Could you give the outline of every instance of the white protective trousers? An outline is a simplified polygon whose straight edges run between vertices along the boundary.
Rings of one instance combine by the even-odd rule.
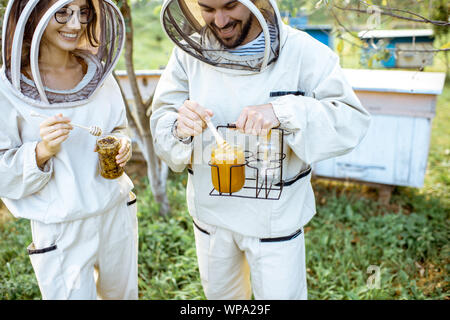
[[[130,198],[107,212],[98,216],[61,223],[46,224],[31,220],[32,237],[33,241],[28,247],[28,251],[37,279],[43,299],[61,300],[128,299],[138,299],[137,259],[138,255],[137,210],[135,195],[130,194]]]
[[[206,298],[210,300],[246,300],[251,299],[252,291],[255,299],[260,300],[307,300],[307,292],[304,237],[303,228],[291,236],[277,239],[260,239],[255,237],[245,236],[226,229],[210,225],[194,219],[194,230],[200,276]]]

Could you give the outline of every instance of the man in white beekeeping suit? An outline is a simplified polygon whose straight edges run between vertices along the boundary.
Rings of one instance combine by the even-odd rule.
[[[347,153],[357,146],[364,136],[370,123],[370,116],[362,106],[344,76],[337,56],[328,48],[304,33],[283,24],[274,0],[167,0],[162,7],[161,18],[163,28],[176,46],[156,89],[150,123],[157,154],[175,171],[179,172],[188,167],[187,202],[193,221],[200,276],[207,299],[250,299],[252,294],[257,299],[307,299],[305,252],[303,226],[315,215],[315,202],[311,182],[311,163]],[[211,134],[205,123],[209,118],[215,127],[233,123],[241,134],[259,136],[274,128],[283,129],[283,152],[281,184],[283,188],[278,200],[233,196],[212,196],[211,168],[208,164],[207,144],[211,144]]]

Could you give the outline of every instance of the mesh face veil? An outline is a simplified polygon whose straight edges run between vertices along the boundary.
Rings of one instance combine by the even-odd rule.
[[[117,62],[124,44],[124,33],[125,27],[122,15],[117,7],[109,0],[93,0],[87,1],[94,13],[94,18],[86,25],[86,29],[78,43],[78,47],[72,52],[79,57],[89,64],[95,65],[95,82],[86,83],[86,87],[77,88],[77,90],[84,90],[84,95],[78,95],[74,94],[56,101],[49,99],[50,94],[48,88],[44,87],[38,64],[39,53],[42,37],[49,22],[54,18],[57,11],[70,4],[72,0],[45,1],[33,0],[10,0],[5,12],[2,40],[3,57],[2,77],[10,84],[11,88],[19,97],[40,107],[59,106],[75,106],[85,103],[94,93],[111,73]],[[22,71],[26,65],[30,65],[31,73],[30,85],[35,92],[35,96],[24,94],[25,88]]]
[[[231,69],[260,72],[277,59],[280,49],[280,25],[281,21],[277,7],[273,0],[237,0],[242,4],[248,8],[255,19],[260,25],[263,31],[265,39],[265,47],[264,54],[258,54],[243,57],[229,53],[221,42],[220,43],[203,18],[201,12],[201,8],[198,4],[197,0],[166,0],[161,11],[161,21],[163,28],[171,40],[180,48],[189,54],[202,61],[214,66]],[[269,29],[272,30],[272,38]]]

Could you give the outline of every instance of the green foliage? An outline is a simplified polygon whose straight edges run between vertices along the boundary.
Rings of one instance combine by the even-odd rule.
[[[36,299],[40,298],[40,293],[26,249],[31,241],[30,228],[30,223],[26,220],[20,220],[18,221],[11,221],[0,225],[0,300],[25,299]]]
[[[428,160],[428,165],[426,181],[423,192],[427,194],[430,197],[436,197],[442,199],[447,206],[450,207],[450,178],[449,174],[450,160],[450,82],[448,81],[442,93],[438,98],[436,111],[436,115],[432,123],[431,142]]]
[[[200,284],[193,236],[192,223],[185,205],[185,195],[186,175],[172,175],[168,182],[168,195],[172,210],[169,217],[165,219],[158,214],[159,210],[148,188],[138,193],[139,247],[139,286],[141,299],[205,299]],[[149,185],[144,178],[144,186]]]
[[[432,19],[434,20],[448,22],[450,21],[450,3],[446,0],[435,0],[433,4]],[[433,25],[434,31],[436,36],[439,37],[447,37],[450,33],[449,28],[450,30],[449,26],[443,26]]]
[[[444,299],[447,294],[444,290],[446,261],[450,248],[447,243],[447,233],[449,226],[447,208],[437,199],[426,200],[416,192],[408,189],[397,191],[392,202],[403,202],[411,211],[407,215],[402,206],[397,212],[380,206],[376,202],[362,198],[357,191],[351,190],[338,196],[334,191],[328,192],[322,189],[327,185],[317,183],[316,188],[319,197],[325,195],[325,204],[319,207],[317,214],[308,225],[309,230],[305,237],[306,241],[309,295],[313,299]],[[424,282],[420,278],[418,266],[426,265],[430,261],[440,261],[440,276],[423,287],[418,286],[417,282]],[[367,270],[370,265],[380,266],[380,288],[370,289],[367,286],[368,275]],[[433,291],[429,290],[429,285],[433,286]]]
[[[314,1],[298,0],[278,0],[277,3],[280,12],[289,12],[294,18],[297,14],[302,13],[310,12],[312,8],[313,2]]]
[[[135,70],[159,69],[164,67],[169,59],[173,46],[172,42],[167,37],[162,29],[159,16],[161,8],[162,1],[132,1],[132,8],[133,30],[134,37],[133,46],[133,59]],[[115,68],[125,70],[125,63],[123,54]]]

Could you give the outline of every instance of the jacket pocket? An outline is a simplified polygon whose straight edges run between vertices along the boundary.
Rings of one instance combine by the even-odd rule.
[[[58,247],[57,243],[60,239],[62,235],[62,223],[57,223],[45,224],[39,221],[31,220],[30,225],[31,223],[32,242],[27,248],[28,254],[31,255],[40,254],[44,254],[56,250]]]
[[[214,235],[216,227],[206,224],[201,222],[196,219],[193,219],[193,225],[197,255],[198,264],[202,281],[208,281],[209,277],[209,254],[211,242],[211,237]]]
[[[274,91],[270,92],[270,97],[278,97],[286,95],[304,96],[305,94],[305,92],[303,91],[298,90],[294,91]]]
[[[61,252],[59,246],[59,242],[62,235],[62,223],[48,224],[44,224],[40,222],[31,220],[31,225],[33,241],[31,243],[27,248],[31,263],[33,267],[43,299],[64,299],[66,296],[66,286],[63,278],[63,274],[61,262]]]
[[[27,247],[28,254],[30,255],[37,254],[41,254],[52,251],[57,249],[57,245],[56,244],[45,248],[40,249],[36,249],[33,242]]]

